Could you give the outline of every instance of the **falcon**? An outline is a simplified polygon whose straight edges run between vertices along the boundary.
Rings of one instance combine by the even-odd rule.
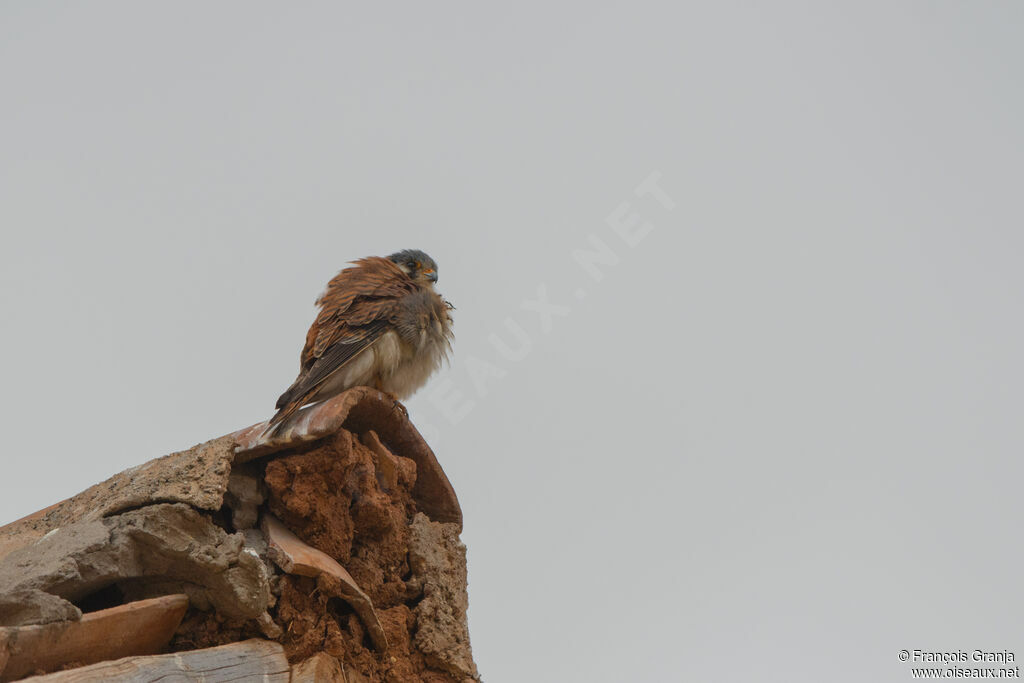
[[[270,419],[266,432],[270,432],[303,406],[327,399],[355,386],[369,386],[388,393],[396,402],[413,394],[447,358],[453,337],[450,311],[454,308],[434,290],[439,270],[434,260],[423,251],[411,249],[397,252],[387,257],[369,257],[357,260],[333,278],[316,303],[320,310],[307,334],[298,377],[276,402],[277,413]]]

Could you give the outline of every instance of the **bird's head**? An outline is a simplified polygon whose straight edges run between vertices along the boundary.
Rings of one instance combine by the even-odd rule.
[[[394,263],[415,281],[431,284],[436,283],[438,279],[438,271],[436,263],[431,257],[421,250],[409,249],[393,253],[387,258]]]

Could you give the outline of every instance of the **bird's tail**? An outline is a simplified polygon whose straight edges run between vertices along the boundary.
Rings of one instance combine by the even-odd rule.
[[[291,389],[280,398],[277,405],[278,409],[274,416],[269,419],[267,426],[261,434],[260,438],[271,436],[277,429],[280,425],[300,409],[300,408],[308,403],[309,396],[303,395],[290,400]]]
[[[277,411],[273,417],[268,421],[267,426],[261,434],[260,438],[270,437],[284,421],[298,410],[299,407],[296,403],[285,407]]]

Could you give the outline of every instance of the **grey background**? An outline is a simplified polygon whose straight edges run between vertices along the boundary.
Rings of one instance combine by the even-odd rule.
[[[4,3],[0,4],[0,293],[4,320],[0,523],[28,514],[125,468],[264,419],[294,375],[315,296],[346,260],[408,247],[424,248],[440,262],[440,290],[457,305],[454,363],[408,403],[459,493],[466,516],[473,648],[487,681],[910,681],[898,650],[1009,649],[1024,658],[1021,634],[1021,303],[1022,4],[1010,2],[576,4],[412,4],[374,8],[336,3]],[[623,203],[653,227],[635,247],[626,246],[605,221]],[[570,254],[600,238],[618,259],[597,283]],[[522,305],[542,287],[567,312],[548,321]],[[633,190],[656,171],[675,208]],[[511,361],[489,339],[522,346],[505,321],[517,324],[529,346]]]

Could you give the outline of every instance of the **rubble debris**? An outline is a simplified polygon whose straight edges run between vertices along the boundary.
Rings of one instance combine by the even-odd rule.
[[[188,603],[174,634],[153,649],[174,654],[95,663],[84,657],[63,663],[67,671],[50,673],[37,680],[83,681],[176,679],[196,655],[201,671],[209,656],[233,658],[230,648],[271,647],[278,660],[253,677],[287,681],[289,660],[299,675],[327,680],[447,683],[479,680],[470,651],[466,624],[465,551],[458,538],[463,519],[456,496],[432,451],[393,400],[378,391],[361,386],[299,412],[270,437],[262,436],[265,422],[130,469],[78,495],[0,528],[0,633],[8,640],[21,633],[69,633],[105,614],[113,614],[112,633],[130,623],[131,604],[176,595]],[[248,678],[247,671],[227,662],[223,672],[206,671],[209,680]],[[13,659],[15,650],[0,646],[0,670]],[[123,655],[95,649],[105,660]]]
[[[73,497],[0,528],[0,560],[15,549],[31,543],[57,528],[81,521],[91,521],[156,502],[176,502],[185,503],[201,510],[214,511],[221,507],[233,456],[234,442],[230,437],[221,437],[186,450],[158,458],[115,475]]]
[[[292,667],[290,683],[348,683],[343,666],[334,656],[321,652]]]
[[[415,481],[416,472],[414,466],[410,472],[403,471],[402,462],[386,448],[374,431],[370,430],[360,437],[361,443],[369,448],[374,455],[374,462],[377,479],[382,489],[387,492],[393,491],[399,484],[399,479],[403,478],[407,481]],[[406,459],[404,461],[416,465],[413,461]],[[404,476],[400,476],[400,470]]]
[[[240,464],[233,467],[229,477],[223,505],[229,509],[233,527],[238,531],[255,528],[258,519],[258,509],[265,499],[261,474],[254,468],[245,464]]]
[[[417,476],[412,495],[420,510],[436,521],[456,523],[462,530],[462,514],[455,492],[432,451],[404,413],[396,408],[393,400],[382,392],[366,387],[356,387],[328,400],[301,410],[270,435],[263,435],[267,422],[235,432],[232,436],[237,442],[236,463],[295,448],[336,434],[343,428],[355,434],[363,434],[373,429],[390,451],[416,462]]]
[[[243,535],[226,532],[197,510],[181,503],[165,503],[145,507],[101,520],[79,522],[56,530],[34,544],[14,551],[0,561],[0,594],[26,589],[37,589],[74,602],[115,584],[145,577],[153,577],[165,582],[178,582],[178,592],[194,595],[228,617],[255,619],[267,609],[270,601],[269,574],[257,554],[243,550]]]
[[[15,626],[79,620],[82,614],[80,609],[70,602],[61,598],[37,589],[24,589],[8,592],[0,592],[0,626]]]
[[[375,647],[381,651],[387,650],[388,641],[369,597],[362,591],[348,572],[335,560],[323,552],[307,545],[285,527],[273,515],[265,514],[262,521],[264,534],[268,543],[270,556],[286,573],[309,577],[326,576],[318,584],[335,596],[348,602],[358,613]]]

